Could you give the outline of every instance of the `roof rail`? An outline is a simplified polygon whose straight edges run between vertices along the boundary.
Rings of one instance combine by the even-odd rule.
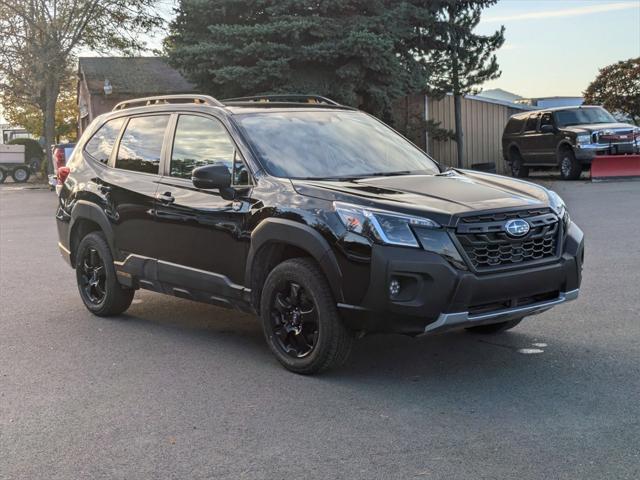
[[[115,105],[112,111],[122,110],[135,107],[136,106],[145,106],[158,104],[181,103],[191,103],[208,105],[213,106],[224,106],[222,103],[213,97],[207,95],[187,94],[183,94],[179,95],[167,95],[139,98],[123,101]]]
[[[221,101],[225,103],[232,102],[263,102],[267,103],[271,102],[294,103],[326,104],[336,106],[342,106],[338,102],[322,96],[316,95],[290,94],[275,94],[273,95],[262,95],[224,99]]]

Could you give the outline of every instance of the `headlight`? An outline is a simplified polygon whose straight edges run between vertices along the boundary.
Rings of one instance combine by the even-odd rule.
[[[591,135],[587,134],[578,134],[576,138],[576,143],[579,144],[590,144],[591,142]]]
[[[420,246],[410,226],[437,229],[441,226],[430,219],[418,217],[380,210],[367,208],[338,202],[334,202],[334,208],[347,230],[354,233],[371,238],[381,243],[419,248]]]
[[[567,211],[565,203],[561,197],[554,191],[548,189],[548,194],[551,208],[565,224],[565,227],[568,226],[569,220],[569,212]]]

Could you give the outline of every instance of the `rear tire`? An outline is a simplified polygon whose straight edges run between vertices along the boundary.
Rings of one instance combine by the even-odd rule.
[[[483,325],[472,327],[467,328],[466,330],[472,333],[489,335],[493,334],[497,334],[511,329],[515,327],[522,321],[524,317],[519,319],[503,322],[493,324]]]
[[[575,180],[579,178],[582,172],[582,166],[575,157],[574,152],[570,149],[562,149],[559,154],[559,161],[561,178],[564,180]]]
[[[11,174],[14,181],[14,182],[18,183],[22,183],[26,182],[29,178],[30,176],[30,172],[29,167],[25,166],[19,166],[14,169]]]
[[[525,178],[529,176],[529,167],[523,165],[523,159],[519,151],[515,150],[512,150],[509,155],[510,159],[510,164],[512,176],[516,178]]]
[[[325,277],[314,261],[307,258],[295,258],[282,262],[271,271],[265,282],[260,301],[260,314],[267,343],[279,362],[287,369],[295,373],[304,374],[315,374],[340,366],[346,361],[351,350],[354,336],[343,325],[338,313],[335,300]]]
[[[75,263],[77,282],[80,295],[87,309],[97,316],[107,317],[120,314],[127,310],[133,300],[134,290],[120,285],[117,279],[111,252],[103,233],[99,232],[91,232],[80,241],[75,256]]]
[[[0,169],[0,184],[4,183],[4,180],[5,182],[7,176],[6,172],[2,169]]]

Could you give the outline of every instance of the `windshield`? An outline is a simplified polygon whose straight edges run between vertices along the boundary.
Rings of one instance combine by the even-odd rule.
[[[273,176],[292,178],[321,179],[361,178],[370,176],[395,175],[415,173],[438,174],[439,169],[436,163],[408,141],[377,120],[362,112],[326,111],[296,111],[241,114],[236,117],[266,170]]]
[[[575,108],[577,109],[564,110],[555,112],[556,121],[559,127],[564,127],[573,125],[607,123],[612,123],[616,122],[615,118],[603,108]]]

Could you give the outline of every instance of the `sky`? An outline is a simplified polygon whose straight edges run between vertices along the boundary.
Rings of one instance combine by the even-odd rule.
[[[483,89],[500,88],[525,97],[562,96],[579,96],[598,73],[598,69],[621,60],[640,57],[640,0],[570,0],[500,0],[496,5],[485,10],[477,32],[488,34],[505,25],[505,45],[496,53],[502,72],[501,77],[484,85]]]
[[[525,97],[564,96],[579,96],[598,73],[598,69],[621,60],[640,56],[640,0],[499,0],[497,4],[485,10],[480,24],[477,29],[477,33],[490,34],[504,24],[506,43],[496,54],[502,71],[501,78],[484,84],[483,89],[500,88]],[[177,0],[159,0],[159,10],[167,20],[171,19]],[[165,30],[150,38],[148,43],[151,48],[160,48]],[[92,55],[89,51],[81,55]]]

